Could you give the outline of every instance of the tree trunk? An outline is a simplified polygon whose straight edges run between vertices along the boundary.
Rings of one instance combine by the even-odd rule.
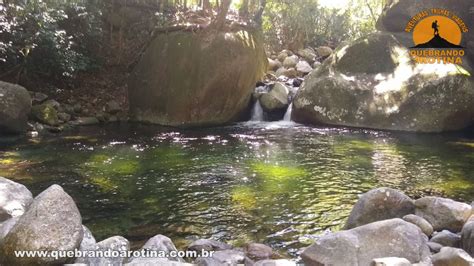
[[[247,18],[249,14],[249,0],[242,0],[242,4],[239,10],[239,15],[242,17]]]
[[[231,0],[222,0],[222,2],[220,6],[219,12],[213,24],[214,24],[214,27],[219,30],[222,29],[225,24],[227,15],[231,4]]]

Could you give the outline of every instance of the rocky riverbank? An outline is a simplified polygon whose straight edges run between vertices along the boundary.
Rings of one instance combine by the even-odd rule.
[[[316,237],[315,243],[301,251],[301,258],[305,265],[474,265],[474,206],[445,198],[433,197],[425,197],[414,200],[400,191],[388,188],[378,188],[363,194],[353,208],[347,221],[344,231],[327,233]],[[127,258],[18,258],[13,255],[15,250],[21,250],[104,251],[109,250],[121,252],[130,251],[130,242],[122,236],[116,236],[97,242],[90,230],[82,224],[81,214],[73,200],[59,185],[53,185],[34,198],[26,187],[10,180],[0,177],[0,264],[5,265],[35,265],[72,263],[94,265],[112,264],[117,265],[234,265],[238,264],[253,265],[296,265],[294,261],[284,259],[270,247],[259,243],[249,243],[237,248],[211,239],[198,239],[187,246],[187,251],[214,251],[212,258],[147,258],[138,256]],[[162,235],[158,235],[149,239],[140,250],[149,250],[167,253],[178,251],[170,238]]]

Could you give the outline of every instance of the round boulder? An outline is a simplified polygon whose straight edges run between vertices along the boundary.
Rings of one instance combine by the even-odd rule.
[[[2,177],[0,177],[0,223],[13,217],[17,217],[23,215],[26,210],[32,202],[33,198],[31,192],[23,185]]]
[[[17,85],[5,82],[0,81],[0,133],[20,133],[26,131],[27,127],[27,123],[28,115],[30,112],[32,101],[29,93],[24,87]]]
[[[81,216],[72,198],[58,185],[53,185],[38,195],[25,213],[21,216],[0,245],[0,263],[7,265],[38,265],[63,264],[68,262],[68,258],[36,257],[16,257],[14,252],[19,250],[34,251],[73,251],[79,247],[83,238],[83,229]]]
[[[470,218],[463,227],[461,233],[461,239],[462,245],[461,243],[462,248],[472,256],[474,257],[474,216],[471,216]]]
[[[430,254],[427,244],[427,238],[418,227],[401,219],[396,218],[372,223],[355,228],[350,230],[327,234],[316,240],[314,244],[304,250],[301,256],[305,265],[370,265],[375,258],[393,257],[405,258],[412,263],[416,263],[427,259]]]
[[[416,64],[410,55],[408,48],[399,43],[395,37],[387,33],[375,33],[357,40],[347,45],[343,45],[316,70],[307,76],[294,101],[293,121],[314,124],[325,124],[375,129],[418,132],[438,132],[460,130],[470,126],[474,118],[474,86],[467,71],[461,67],[453,64]]]
[[[452,232],[460,232],[464,224],[469,218],[471,214],[471,207],[470,205],[445,198],[435,197],[430,196],[421,198],[415,201],[416,210],[415,214],[427,220],[433,227],[434,231],[448,230]]]
[[[413,214],[409,214],[405,216],[402,219],[408,222],[412,223],[418,226],[428,237],[432,235],[434,230],[433,229],[432,225],[427,221],[421,217],[418,216]]]
[[[395,218],[401,218],[406,215],[414,213],[415,209],[414,201],[403,193],[397,190],[389,188],[377,188],[363,194],[354,206],[350,214],[346,224],[346,229],[350,229],[373,222],[383,220]]]
[[[263,46],[263,41],[260,33],[256,31],[214,32],[204,30],[197,32],[190,32],[178,31],[165,34],[158,34],[148,47],[130,76],[129,89],[130,114],[132,119],[136,121],[172,126],[186,127],[219,125],[243,119],[249,106],[252,92],[257,80],[265,74],[268,62]]]

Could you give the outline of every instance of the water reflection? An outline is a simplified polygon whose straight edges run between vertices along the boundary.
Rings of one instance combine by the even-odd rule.
[[[427,194],[441,194],[467,201],[474,200],[474,140],[457,135],[408,135],[336,128],[309,128],[289,122],[271,123],[247,123],[229,127],[182,131],[153,127],[136,126],[101,128],[85,128],[58,138],[47,138],[36,141],[22,140],[11,142],[0,142],[0,175],[24,182],[36,195],[52,183],[59,183],[76,199],[85,222],[99,239],[114,235],[124,235],[138,245],[149,237],[159,233],[170,236],[180,246],[196,237],[210,237],[238,244],[250,241],[266,242],[285,254],[296,255],[300,248],[307,245],[314,234],[340,229],[358,195],[374,187],[387,186],[401,189],[416,197]]]

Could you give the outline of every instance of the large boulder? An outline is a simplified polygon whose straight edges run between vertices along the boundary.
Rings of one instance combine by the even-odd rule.
[[[443,246],[454,247],[458,248],[459,246],[460,248],[461,240],[461,236],[457,234],[451,232],[447,230],[443,230],[443,231],[436,233],[430,240],[430,242],[437,243]]]
[[[404,258],[414,263],[426,260],[430,253],[427,244],[427,238],[418,227],[399,218],[376,222],[365,225],[349,230],[325,235],[320,238],[312,245],[304,250],[301,256],[306,266],[321,265],[371,265],[374,258],[395,257]]]
[[[421,198],[415,201],[416,210],[415,214],[427,220],[433,227],[434,231],[448,230],[452,232],[460,232],[464,224],[469,218],[471,214],[471,207],[470,205],[445,198],[435,197],[430,196]]]
[[[171,126],[178,126],[187,127],[225,124],[242,118],[249,106],[253,89],[257,80],[264,75],[268,63],[263,46],[263,41],[259,32],[248,31],[222,32],[215,33],[206,30],[197,32],[188,32],[180,31],[157,35],[151,43],[132,73],[129,82],[130,113],[133,120]]]
[[[32,101],[29,93],[24,87],[17,85],[5,82],[0,81],[0,133],[20,133],[26,131],[27,127],[27,123],[28,115],[31,109]]]
[[[451,64],[416,64],[409,54],[409,49],[399,43],[395,37],[386,33],[374,33],[366,37],[357,40],[348,45],[343,45],[316,70],[309,75],[296,95],[293,108],[293,120],[297,122],[319,124],[325,124],[377,129],[422,132],[437,132],[458,130],[468,127],[474,119],[474,86],[469,77],[468,73],[459,66]]]
[[[377,188],[363,194],[354,206],[350,214],[346,226],[346,230],[377,221],[395,218],[401,218],[408,214],[414,213],[415,209],[414,201],[402,192],[391,188]]]
[[[32,193],[23,185],[2,177],[0,177],[0,223],[11,218],[23,215],[26,210],[33,201]]]
[[[461,244],[462,248],[472,256],[474,257],[474,216],[471,216],[470,218],[463,227],[461,233]]]
[[[0,264],[7,265],[38,265],[61,264],[68,262],[68,258],[38,257],[16,257],[14,252],[19,250],[30,251],[73,251],[79,247],[83,238],[83,229],[81,216],[72,198],[58,185],[53,185],[38,195],[25,213],[20,218],[0,244]]]

